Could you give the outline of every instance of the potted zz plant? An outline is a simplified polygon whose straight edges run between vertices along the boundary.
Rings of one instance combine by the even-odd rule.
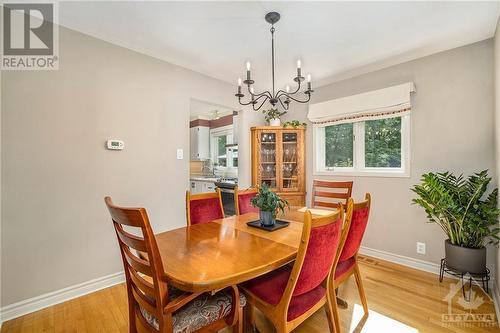
[[[456,176],[449,172],[441,173],[429,173],[422,175],[421,184],[415,185],[412,189],[418,196],[412,202],[424,208],[430,223],[437,223],[442,229],[448,238],[445,242],[445,258],[447,266],[461,273],[486,273],[486,244],[498,244],[500,230],[497,226],[500,211],[497,207],[498,188],[493,190],[486,196],[487,187],[491,180],[486,170],[465,178],[461,175]]]
[[[280,117],[286,114],[287,113],[286,111],[280,112],[276,107],[275,109],[263,110],[264,118],[265,116],[265,121],[271,125],[269,126],[280,126],[281,122]]]
[[[264,183],[259,189],[259,191],[255,197],[251,199],[252,206],[259,208],[260,214],[260,220],[262,225],[267,226],[273,226],[276,221],[276,216],[279,211],[284,212],[285,207],[289,206],[287,200],[283,199],[269,189],[268,185]]]

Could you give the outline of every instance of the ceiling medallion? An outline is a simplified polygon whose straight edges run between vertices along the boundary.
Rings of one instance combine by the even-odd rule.
[[[287,84],[285,91],[281,90],[275,91],[275,75],[274,42],[274,33],[275,31],[274,24],[280,20],[280,14],[276,12],[266,13],[265,20],[271,24],[271,47],[272,69],[272,92],[266,91],[260,93],[256,93],[253,86],[254,82],[251,77],[251,67],[250,62],[246,62],[246,78],[243,82],[241,78],[238,79],[238,91],[235,95],[241,105],[252,105],[254,110],[258,110],[269,100],[270,104],[274,107],[279,103],[287,111],[292,100],[299,103],[306,103],[310,101],[312,91],[311,84],[311,75],[307,74],[307,89],[303,93],[307,96],[302,100],[297,96],[293,96],[300,92],[301,84],[305,79],[301,74],[301,61],[297,60],[297,71],[296,75],[293,79],[297,84],[296,89],[291,93],[290,88]],[[250,96],[250,100],[244,103],[241,99],[245,96],[242,92],[242,84],[246,85]]]

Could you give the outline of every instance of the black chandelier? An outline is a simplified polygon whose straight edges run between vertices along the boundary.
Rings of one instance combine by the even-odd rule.
[[[252,105],[254,110],[259,110],[268,99],[273,108],[279,103],[286,110],[288,110],[291,100],[301,103],[306,103],[310,101],[312,91],[311,84],[311,75],[307,74],[307,89],[303,92],[306,96],[304,100],[298,98],[293,96],[299,92],[301,87],[301,83],[306,79],[301,74],[301,61],[297,60],[297,76],[293,79],[297,84],[296,89],[292,92],[290,92],[290,87],[287,85],[285,91],[281,90],[275,91],[275,71],[274,48],[274,33],[275,31],[274,24],[280,20],[280,14],[276,12],[266,13],[265,20],[271,24],[271,46],[272,68],[272,93],[269,91],[265,91],[260,93],[256,93],[253,86],[254,82],[251,78],[251,67],[250,62],[246,62],[246,80],[238,79],[238,91],[235,95],[241,105]],[[246,85],[251,99],[247,102],[242,102],[242,97],[246,96],[242,92],[242,83]]]

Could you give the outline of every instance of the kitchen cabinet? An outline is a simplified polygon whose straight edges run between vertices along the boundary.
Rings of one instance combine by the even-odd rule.
[[[204,160],[210,158],[210,128],[203,126],[196,126],[190,128],[190,160]]]
[[[285,128],[269,126],[251,128],[252,138],[252,185],[259,186],[265,183],[270,187],[270,189],[285,199],[289,201],[290,205],[305,205],[305,127],[289,128]]]
[[[208,192],[214,192],[216,188],[214,181],[202,180],[190,180],[190,188],[191,194],[205,193]]]

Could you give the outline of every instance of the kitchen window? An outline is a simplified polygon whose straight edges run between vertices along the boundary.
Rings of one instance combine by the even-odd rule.
[[[315,126],[314,133],[315,173],[319,175],[373,176],[389,176],[400,177],[409,176],[410,148],[410,114],[402,116],[337,124],[328,124],[324,126]]]
[[[222,167],[227,167],[227,151],[226,147],[228,135],[221,135],[215,137],[216,143],[216,157],[215,159],[218,165]]]
[[[212,157],[215,164],[218,169],[225,168],[237,168],[238,164],[238,151],[237,146],[231,146],[233,143],[233,138],[232,129],[223,130],[215,130],[211,132],[212,152]]]

